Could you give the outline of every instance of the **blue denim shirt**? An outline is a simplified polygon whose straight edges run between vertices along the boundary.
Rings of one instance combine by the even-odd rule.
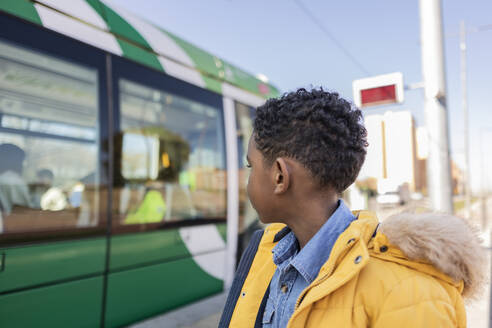
[[[328,259],[334,244],[339,236],[350,224],[355,218],[342,199],[340,199],[337,209],[321,228],[300,251],[298,242],[293,232],[288,233],[284,238],[282,238],[272,251],[273,255],[273,260],[277,267],[270,285],[270,291],[263,316],[263,328],[275,328],[286,327],[289,320],[294,311],[295,304],[302,291],[313,282],[322,266]]]

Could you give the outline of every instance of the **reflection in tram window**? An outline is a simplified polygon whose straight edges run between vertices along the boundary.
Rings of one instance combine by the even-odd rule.
[[[5,233],[13,233],[94,226],[98,221],[97,211],[98,189],[97,157],[98,95],[96,71],[28,50],[0,41],[0,133],[0,232]],[[93,177],[83,183],[82,178],[89,176]]]
[[[236,122],[238,139],[237,142],[238,146],[239,172],[239,212],[238,233],[239,231],[238,242],[237,255],[239,259],[247,245],[252,235],[257,229],[261,228],[256,212],[253,208],[248,198],[246,190],[247,182],[250,172],[246,167],[246,158],[248,146],[248,143],[253,131],[253,121],[255,109],[251,107],[235,101]]]
[[[220,110],[204,104],[125,80],[121,80],[119,84],[120,94],[121,128],[121,185],[114,187],[114,203],[118,204],[117,212],[119,219],[118,224],[144,224],[191,219],[216,218],[226,218],[226,177],[222,114]]]
[[[14,206],[32,207],[31,201],[27,185],[22,176],[23,165],[25,157],[25,152],[16,145],[8,143],[0,144],[0,204],[1,208],[6,215],[10,214]]]

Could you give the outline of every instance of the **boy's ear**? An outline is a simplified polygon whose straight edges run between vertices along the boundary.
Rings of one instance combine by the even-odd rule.
[[[288,165],[284,159],[280,157],[275,160],[274,167],[274,187],[275,185],[274,192],[276,194],[281,194],[287,191],[289,187],[290,181],[290,175]]]

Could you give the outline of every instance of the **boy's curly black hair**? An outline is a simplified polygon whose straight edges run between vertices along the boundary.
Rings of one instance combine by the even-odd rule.
[[[294,92],[287,93],[279,98],[269,100],[263,105],[257,108],[254,124],[254,140],[257,148],[263,155],[268,164],[272,165],[277,157],[285,156],[295,159],[310,171],[321,187],[332,187],[339,193],[343,191],[354,182],[365,159],[367,143],[367,132],[363,124],[362,114],[360,110],[352,107],[350,103],[342,98],[336,93],[325,92],[322,88],[309,91],[301,88]]]

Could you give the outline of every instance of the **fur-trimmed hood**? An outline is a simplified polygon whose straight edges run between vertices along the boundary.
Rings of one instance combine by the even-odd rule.
[[[388,240],[390,244],[400,250],[406,258],[399,258],[397,262],[427,273],[444,280],[448,280],[457,283],[464,282],[462,295],[467,298],[476,298],[482,290],[487,277],[486,270],[487,257],[486,250],[482,247],[480,238],[478,237],[477,230],[473,228],[462,219],[455,216],[436,213],[425,213],[421,214],[409,213],[403,213],[390,217],[380,224],[379,230]]]

